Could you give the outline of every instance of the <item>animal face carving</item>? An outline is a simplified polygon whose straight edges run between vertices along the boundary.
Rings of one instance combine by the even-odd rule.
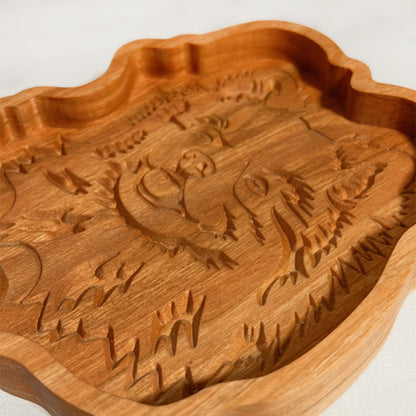
[[[259,250],[267,241],[267,236],[275,233],[271,241],[283,248],[287,243],[295,255],[297,264],[282,274],[295,280],[298,273],[307,277],[306,255],[320,257],[320,251],[329,252],[331,244],[335,244],[336,223],[340,216],[347,218],[348,212],[374,184],[376,176],[384,170],[385,164],[377,160],[377,148],[370,148],[366,140],[350,136],[340,137],[338,143],[333,139],[312,128],[304,117],[307,112],[295,112],[293,108],[280,108],[279,95],[282,89],[274,89],[275,84],[269,80],[270,89],[255,97],[245,94],[221,98],[218,112],[199,117],[190,111],[175,117],[174,121],[181,128],[172,135],[167,145],[142,157],[134,166],[121,172],[114,186],[118,210],[130,226],[138,229],[165,249],[173,251],[180,247],[189,249],[198,261],[219,268],[226,266],[232,267],[238,264],[228,251],[229,247],[247,243],[247,238],[255,239]],[[357,160],[348,160],[348,148],[355,145],[365,147]],[[305,108],[298,88],[293,88],[294,108]],[[306,148],[312,150],[301,159],[297,156]],[[289,258],[290,254],[282,251],[282,255]],[[293,79],[286,74],[288,80],[293,84]]]
[[[295,98],[295,107],[304,107],[304,101],[292,76],[282,71],[278,77],[266,78],[257,82],[249,77],[239,77],[219,83],[211,93],[219,102],[218,113],[210,113],[200,116],[198,111],[174,116],[172,121],[180,127],[180,131],[173,134],[167,145],[142,157],[134,167],[121,173],[115,188],[119,211],[130,225],[139,229],[154,240],[163,243],[170,251],[179,246],[189,246],[199,259],[204,248],[210,247],[212,253],[201,259],[217,266],[214,257],[230,258],[224,253],[225,241],[236,241],[234,219],[238,222],[241,215],[248,215],[251,222],[255,221],[248,207],[249,201],[244,202],[246,195],[250,198],[266,197],[269,192],[267,181],[273,182],[283,178],[268,171],[267,178],[255,174],[254,180],[249,173],[257,169],[256,154],[261,148],[258,138],[260,130],[275,124],[278,135],[281,127],[277,121],[291,120],[294,131],[303,132],[307,128],[292,110],[284,107],[284,96],[292,94]],[[269,198],[273,198],[273,192],[279,186],[272,186]],[[277,163],[271,157],[267,163],[272,166]],[[248,163],[254,166],[247,171]],[[263,166],[262,173],[268,170]]]

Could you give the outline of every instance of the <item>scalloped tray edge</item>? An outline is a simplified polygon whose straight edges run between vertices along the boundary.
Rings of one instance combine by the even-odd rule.
[[[353,121],[393,128],[412,135],[416,132],[416,92],[410,89],[379,83],[372,80],[370,71],[364,63],[347,57],[333,41],[315,30],[297,24],[275,21],[262,21],[242,24],[203,35],[183,35],[163,40],[148,39],[133,41],[122,46],[116,53],[107,71],[97,79],[85,85],[70,88],[48,87],[37,87],[25,90],[13,96],[0,99],[0,136],[25,137],[27,127],[34,124],[37,129],[44,127],[76,127],[89,124],[94,121],[108,115],[123,105],[128,96],[128,88],[140,73],[147,72],[153,77],[166,69],[165,56],[169,63],[169,51],[179,47],[180,56],[179,63],[172,62],[176,67],[172,72],[177,73],[184,70],[191,73],[201,72],[201,59],[197,50],[214,42],[225,42],[233,36],[244,36],[254,31],[274,31],[273,36],[277,47],[281,46],[278,42],[279,35],[296,37],[300,45],[295,47],[295,54],[305,46],[316,48],[316,52],[326,61],[320,66],[310,60],[301,64],[310,65],[323,81],[325,89],[336,89],[339,84],[337,69],[350,70],[348,90],[343,92],[347,117]],[[383,108],[382,114],[391,113],[391,117],[379,117],[380,112],[372,113],[368,104],[375,100],[379,108]],[[84,117],[86,106],[89,110],[90,118]],[[138,53],[140,59],[132,59]],[[365,107],[366,114],[361,113]]]

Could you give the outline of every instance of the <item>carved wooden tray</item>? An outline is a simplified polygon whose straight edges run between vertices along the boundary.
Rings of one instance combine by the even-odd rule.
[[[366,66],[344,56],[333,42],[311,29],[283,22],[260,22],[242,25],[201,36],[183,36],[168,40],[135,41],[120,49],[107,72],[92,83],[73,89],[37,88],[0,100],[1,169],[0,387],[41,404],[53,415],[158,415],[317,414],[343,392],[380,348],[406,293],[414,286],[415,220],[415,91],[374,83]]]

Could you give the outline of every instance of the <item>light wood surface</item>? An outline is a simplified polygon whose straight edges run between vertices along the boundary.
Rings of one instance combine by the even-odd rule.
[[[256,22],[205,35],[132,42],[119,50],[106,74],[90,84],[73,89],[35,88],[0,100],[1,186],[0,387],[41,404],[52,414],[285,414],[317,414],[345,390],[382,345],[405,295],[414,286],[415,224],[415,91],[374,83],[365,65],[345,57],[332,41],[306,27],[280,22]]]

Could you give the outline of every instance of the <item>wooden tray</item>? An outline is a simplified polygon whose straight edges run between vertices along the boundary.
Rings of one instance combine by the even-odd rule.
[[[366,66],[345,56],[332,41],[311,29],[283,22],[255,22],[200,36],[182,36],[168,40],[142,40],[121,47],[107,72],[94,82],[74,89],[36,88],[0,100],[1,184],[0,388],[43,405],[52,415],[223,415],[251,414],[316,415],[338,397],[366,366],[384,342],[405,295],[414,287],[415,219],[415,91],[374,83]]]

